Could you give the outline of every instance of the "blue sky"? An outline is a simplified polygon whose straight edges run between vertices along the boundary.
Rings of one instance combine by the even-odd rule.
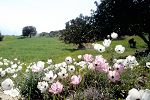
[[[90,15],[91,11],[91,9],[95,10],[96,8],[95,4],[94,3],[95,0],[0,0],[0,30],[2,34],[7,35],[21,35],[22,33],[22,27],[30,25],[35,26],[38,32],[38,33],[43,32],[48,32],[63,29],[65,28],[65,22],[66,22],[79,16],[80,12],[81,13],[84,15]]]

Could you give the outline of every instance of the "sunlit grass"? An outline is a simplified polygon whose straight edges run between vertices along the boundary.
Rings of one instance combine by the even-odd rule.
[[[50,58],[53,59],[55,63],[57,63],[63,61],[64,61],[65,57],[70,56],[76,58],[78,54],[79,56],[80,54],[82,55],[88,53],[95,55],[103,55],[106,59],[110,58],[111,54],[115,54],[117,56],[115,57],[124,57],[130,54],[131,55],[132,53],[133,55],[136,50],[140,50],[146,47],[146,45],[139,37],[135,36],[134,37],[135,41],[137,41],[137,47],[136,49],[132,48],[129,48],[128,41],[128,40],[133,37],[127,37],[126,39],[120,40],[113,40],[111,46],[112,47],[107,48],[105,53],[100,53],[92,49],[80,50],[76,50],[74,45],[70,44],[66,44],[61,41],[60,42],[58,38],[38,37],[21,39],[18,39],[18,37],[12,36],[6,36],[4,39],[4,41],[0,42],[0,56],[4,58],[12,59],[17,58],[24,62],[29,62],[27,63],[33,62],[39,60],[41,60],[45,61]],[[120,55],[116,54],[115,53],[114,50],[115,46],[119,44],[120,44],[126,47],[126,52]],[[88,45],[91,47],[93,46],[89,43]],[[102,43],[102,41],[98,41],[98,43]]]

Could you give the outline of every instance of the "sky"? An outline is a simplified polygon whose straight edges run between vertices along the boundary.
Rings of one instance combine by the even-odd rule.
[[[90,16],[91,12],[91,9],[95,10],[96,8],[95,4],[94,3],[95,0],[0,0],[0,30],[3,36],[4,35],[21,35],[23,27],[28,26],[35,26],[37,30],[38,33],[44,32],[48,32],[53,31],[60,30],[65,28],[65,23],[68,21],[77,17],[81,14]]]

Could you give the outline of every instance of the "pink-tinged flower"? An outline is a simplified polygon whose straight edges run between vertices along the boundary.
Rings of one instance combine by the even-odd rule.
[[[88,62],[92,62],[94,58],[93,57],[91,54],[87,54],[83,55],[83,57],[84,61]]]
[[[124,69],[124,65],[122,64],[115,63],[113,66],[114,69],[120,73],[122,73]]]
[[[52,94],[56,94],[61,93],[63,89],[63,85],[59,82],[57,80],[57,82],[52,84],[50,90],[49,88],[49,92],[54,93]]]
[[[71,78],[71,84],[76,85],[78,85],[81,81],[82,79],[80,75],[76,76],[78,75],[73,75]]]
[[[32,72],[39,72],[43,70],[44,68],[45,63],[42,61],[38,61],[38,62],[34,64],[31,66],[32,70]]]
[[[120,76],[120,74],[115,70],[113,71],[109,71],[108,74],[108,79],[113,82],[115,82],[119,80]]]
[[[109,69],[108,64],[107,62],[106,64],[106,60],[100,56],[97,56],[94,62],[93,63],[94,68],[95,66],[95,70],[102,72],[103,72],[107,73]]]

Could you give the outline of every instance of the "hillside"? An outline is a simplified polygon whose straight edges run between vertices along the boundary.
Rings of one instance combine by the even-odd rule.
[[[18,39],[18,37],[12,36],[5,36],[4,41],[0,42],[0,56],[4,58],[11,59],[17,58],[24,62],[31,62],[39,60],[43,60],[45,61],[50,58],[57,62],[63,61],[65,57],[69,56],[73,57],[77,57],[77,55],[83,54],[90,53],[94,55],[100,54],[102,54],[92,49],[80,50],[76,50],[74,45],[70,44],[66,44],[61,41],[60,42],[58,38],[56,38],[38,37],[32,38]],[[125,53],[121,55],[123,57],[130,54],[134,54],[135,50],[139,50],[145,48],[146,46],[144,42],[138,37],[134,37],[137,42],[137,49],[133,49],[129,48],[128,41],[131,37],[129,37],[123,40],[117,40],[113,41],[111,47],[114,48],[115,46],[116,45],[121,44],[126,47],[126,51]],[[104,54],[103,52],[104,57],[110,58],[109,57],[108,52],[111,52],[109,48]],[[91,44],[85,44],[87,45],[91,47]],[[97,42],[100,43],[102,42]],[[116,56],[118,56],[117,54]]]

